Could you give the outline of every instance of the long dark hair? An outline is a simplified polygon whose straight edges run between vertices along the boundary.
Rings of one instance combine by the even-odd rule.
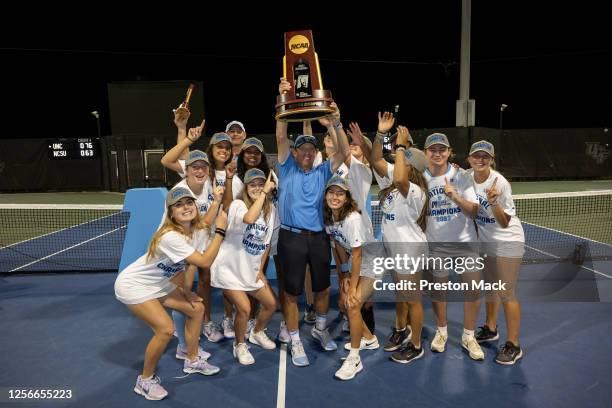
[[[212,150],[214,145],[213,144],[209,144],[209,145],[206,152],[209,158],[211,165],[209,169],[209,177],[211,184],[214,188],[215,184],[214,182],[215,176],[215,172],[216,168],[215,165],[215,161]],[[224,162],[224,166],[225,166],[230,163],[233,158],[233,156],[231,152],[231,147],[230,148],[230,154],[228,159]],[[231,142],[230,145],[231,146]]]
[[[410,167],[409,178],[410,183],[417,185],[425,195],[425,202],[421,212],[416,222],[424,233],[426,231],[427,217],[427,211],[429,207],[429,197],[427,193],[428,192],[427,183],[422,173],[413,167]],[[392,183],[388,188],[382,189],[379,193],[379,202],[382,204],[388,195],[392,192],[398,188]]]
[[[340,222],[344,220],[350,213],[355,212],[361,214],[361,210],[359,209],[356,201],[352,197],[350,191],[346,190],[346,201],[340,210],[339,218],[334,221],[332,209],[328,206],[326,198],[324,198],[323,210],[324,224],[327,225],[331,225],[335,222]],[[326,195],[329,188],[324,191]]]
[[[244,181],[244,177],[247,170],[248,170],[244,161],[244,156],[245,150],[241,150],[240,154],[238,155],[237,164],[237,174],[241,181]],[[265,152],[261,152],[261,160],[259,164],[255,168],[262,170],[267,177],[270,171],[270,167]]]

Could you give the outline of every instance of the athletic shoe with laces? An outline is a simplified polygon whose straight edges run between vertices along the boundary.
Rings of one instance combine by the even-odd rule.
[[[478,343],[489,342],[491,342],[499,339],[499,335],[497,330],[492,330],[486,325],[482,326],[480,326],[478,331],[477,332],[475,337]]]
[[[376,336],[372,337],[374,338],[368,339],[362,337],[360,343],[360,350],[373,350],[377,349],[381,346],[380,345]],[[350,351],[351,349],[351,344],[352,343],[348,342],[344,345],[345,350]]]
[[[291,340],[285,321],[283,321],[285,320],[281,321],[279,331],[277,337],[279,342],[283,343],[288,344]]]
[[[225,337],[230,339],[235,338],[235,332],[234,328],[233,319],[229,318],[230,317],[226,317],[223,319],[222,326],[224,338]]]
[[[410,341],[411,337],[411,332],[409,332],[407,328],[402,331],[400,331],[392,326],[392,331],[387,342],[384,346],[384,350],[388,352],[395,351],[404,346]]]
[[[195,361],[190,361],[187,359],[184,360],[184,366],[183,371],[186,373],[198,373],[202,374],[206,376],[210,376],[216,374],[220,371],[220,368],[209,363],[205,360],[198,357]]]
[[[181,348],[180,345],[177,345],[176,353],[175,357],[178,359],[182,360],[186,360],[188,356],[188,354],[186,350]],[[200,347],[198,347],[198,357],[202,359],[206,360],[210,358],[211,354],[205,351]]]
[[[357,355],[355,356],[348,356],[344,361],[340,369],[335,373],[335,377],[342,380],[349,380],[354,378],[357,374],[363,370],[363,365],[359,356]]]
[[[255,359],[250,352],[247,344],[245,343],[233,344],[233,356],[238,360],[240,364],[245,365],[250,365],[255,363]]]
[[[524,355],[520,346],[515,346],[512,342],[508,341],[500,348],[497,354],[495,361],[500,364],[507,365],[513,365]]]
[[[215,343],[218,342],[224,338],[224,336],[219,327],[219,326],[211,321],[209,321],[203,325],[202,334],[206,337],[208,341]]]
[[[469,352],[469,356],[474,360],[484,360],[484,353],[482,349],[476,340],[474,336],[465,337],[467,336],[462,336],[462,347]]]
[[[311,333],[314,338],[319,341],[322,347],[326,351],[332,351],[337,350],[337,344],[332,338],[327,328],[323,330],[319,330],[314,326]]]
[[[161,380],[157,375],[153,375],[150,379],[143,379],[141,375],[139,375],[136,384],[134,388],[134,392],[145,397],[146,399],[151,400],[160,400],[166,397],[168,393],[161,385]]]
[[[423,347],[417,349],[412,342],[408,342],[407,345],[400,350],[394,353],[390,356],[391,360],[392,360],[398,363],[405,364],[409,363],[417,359],[421,358],[424,354]]]
[[[254,319],[249,319],[247,322],[246,326],[245,335],[245,340],[248,340],[251,332],[254,328],[256,324],[256,320]]]
[[[267,350],[271,350],[276,348],[276,343],[270,339],[267,335],[264,330],[258,332],[254,332],[254,328],[253,328],[248,338],[248,341],[253,344],[258,345]]]
[[[304,349],[303,344],[300,340],[292,340],[290,344],[290,350],[292,358],[292,362],[295,366],[299,366],[301,367],[309,365],[309,361]]]
[[[430,347],[431,351],[437,352],[441,353],[445,351],[445,346],[448,339],[448,335],[447,334],[445,335],[441,333],[439,329],[436,329],[436,331]]]
[[[316,313],[312,304],[306,304],[304,312],[304,322],[308,324],[314,324],[316,321]]]

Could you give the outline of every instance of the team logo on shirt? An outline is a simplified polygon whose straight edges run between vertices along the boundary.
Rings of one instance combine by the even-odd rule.
[[[208,208],[208,204],[201,204],[199,208],[199,212],[203,214],[207,212]]]
[[[254,255],[260,255],[264,253],[269,244],[264,243],[269,227],[265,225],[255,223],[248,225],[244,234],[242,242],[245,249],[249,254]]]
[[[349,255],[350,257],[351,251],[351,247],[348,241],[341,231],[337,226],[333,226],[330,230],[330,234],[336,241],[340,243],[345,250]]]
[[[477,197],[480,205],[479,206],[478,212],[475,218],[477,224],[483,226],[487,224],[494,224],[497,220],[493,217],[494,218],[489,217],[488,209],[490,208],[490,204],[487,199],[487,198],[477,193]]]
[[[461,209],[450,200],[444,193],[444,186],[437,186],[432,188],[427,192],[430,199],[430,203],[427,215],[435,218],[435,222],[445,222],[450,221],[453,215],[461,212]],[[451,182],[455,180],[452,178]]]
[[[158,268],[164,271],[163,276],[170,279],[171,278],[179,272],[184,270],[185,268],[185,263],[186,262],[182,261],[181,262],[171,265],[166,265],[162,262],[160,262],[155,266]]]
[[[395,219],[395,214],[393,213],[395,202],[395,198],[394,196],[395,192],[390,192],[392,193],[388,194],[384,201],[382,205],[383,215],[383,220],[384,222],[389,221],[394,221]]]

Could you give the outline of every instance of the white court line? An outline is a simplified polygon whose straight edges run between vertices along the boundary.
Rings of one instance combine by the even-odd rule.
[[[118,212],[105,216],[101,217],[75,225],[58,230],[38,236],[31,238],[5,246],[0,247],[0,250],[8,248],[37,239],[41,238],[74,228],[75,228],[107,218],[121,214]]]
[[[113,230],[97,236],[69,247],[57,252],[21,266],[8,272],[14,272],[42,261],[51,257],[59,254],[79,246],[112,233],[118,231],[126,226],[122,226]]]
[[[532,223],[524,221],[519,221],[524,224],[527,224],[537,228],[545,229],[553,232],[556,233],[570,236],[593,242],[597,244],[612,247],[612,245],[610,244],[598,241],[588,238],[576,235],[562,231]]]
[[[524,246],[526,247],[541,253],[558,259],[561,259],[561,257],[549,253],[527,245]],[[584,269],[595,273],[606,277],[612,279],[612,276],[606,274],[590,268],[580,265],[580,267]]]
[[[286,371],[287,349],[287,344],[281,344],[280,349],[279,366],[278,377],[277,400],[276,408],[285,408],[285,399],[286,377]]]

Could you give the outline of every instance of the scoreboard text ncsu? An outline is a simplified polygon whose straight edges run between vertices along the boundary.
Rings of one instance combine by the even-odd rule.
[[[58,139],[48,139],[48,153],[50,159],[86,159],[97,158],[99,155],[99,141],[92,138],[62,138]]]

